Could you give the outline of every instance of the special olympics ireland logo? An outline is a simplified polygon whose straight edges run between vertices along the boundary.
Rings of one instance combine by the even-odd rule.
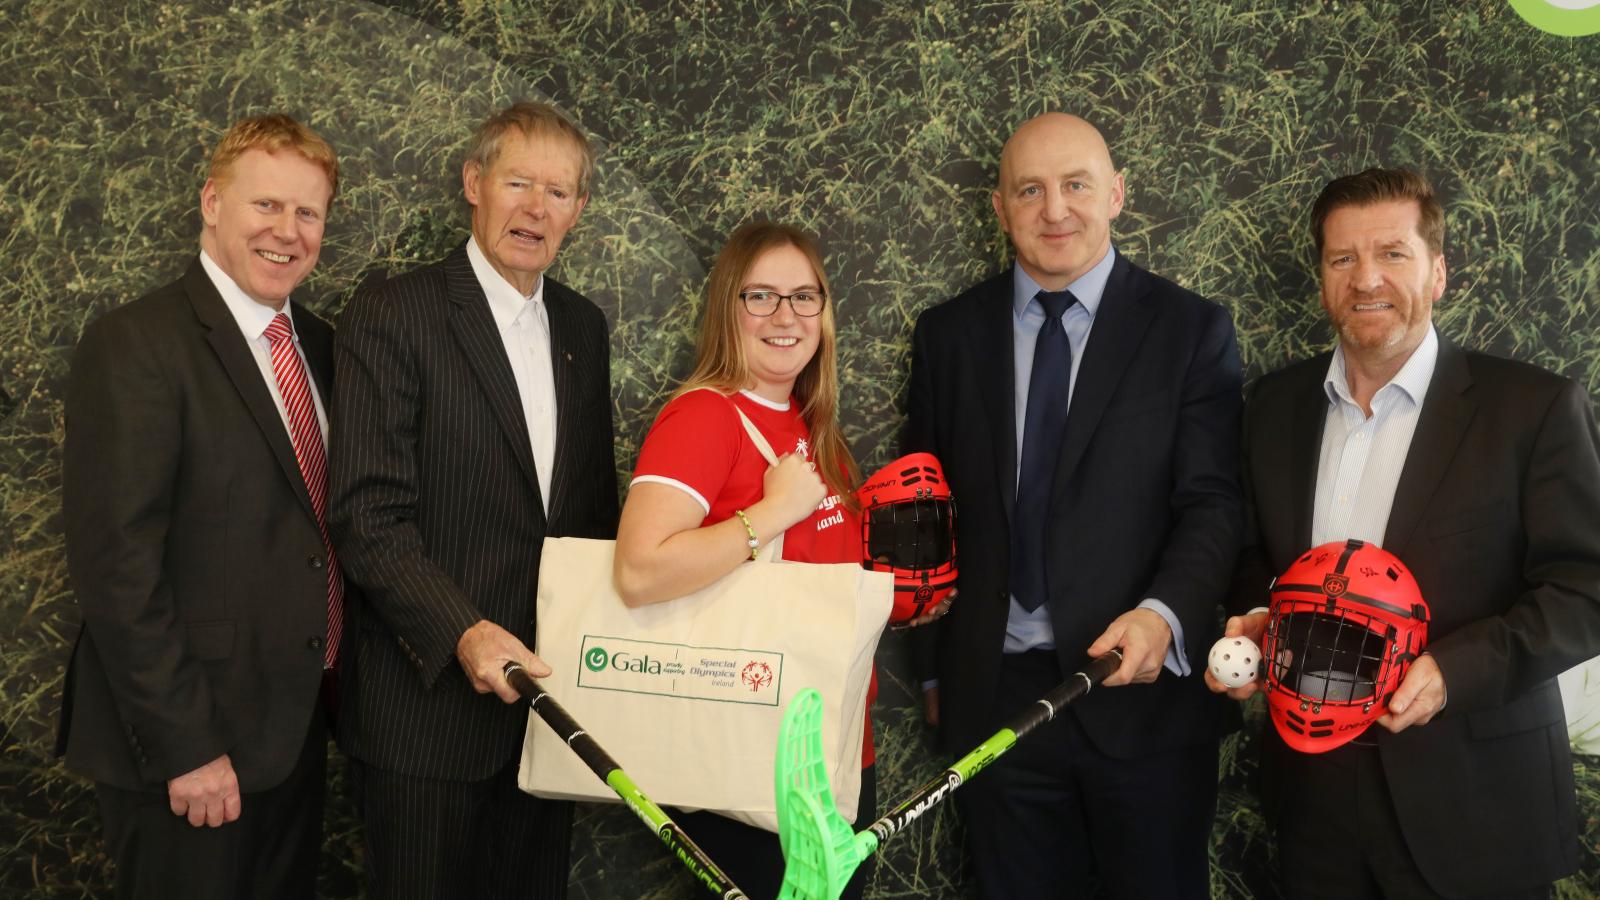
[[[749,662],[741,671],[740,678],[741,683],[749,687],[753,693],[772,684],[773,678],[772,669],[766,663],[758,661]]]
[[[1520,17],[1538,29],[1554,34],[1569,37],[1576,37],[1590,35],[1600,32],[1600,0],[1509,0],[1510,5]]]
[[[606,668],[609,661],[609,656],[606,650],[598,646],[590,648],[584,655],[584,664],[590,671],[598,672]]]

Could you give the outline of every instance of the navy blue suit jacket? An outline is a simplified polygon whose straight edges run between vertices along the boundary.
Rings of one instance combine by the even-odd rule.
[[[1167,603],[1182,624],[1192,676],[1182,679],[1165,670],[1155,683],[1095,691],[1072,708],[1097,746],[1109,755],[1125,759],[1213,739],[1228,727],[1230,712],[1203,685],[1199,670],[1218,630],[1218,611],[1238,552],[1242,517],[1237,467],[1242,371],[1228,311],[1117,256],[1081,362],[1054,478],[1046,540],[1050,610],[1063,672],[1080,669],[1086,649],[1116,617],[1150,596]],[[961,752],[990,735],[996,725],[994,703],[1009,605],[1009,559],[1017,466],[1013,394],[1012,277],[1009,271],[921,314],[915,328],[906,449],[932,451],[943,461],[958,507],[959,596],[932,636],[945,740]]]

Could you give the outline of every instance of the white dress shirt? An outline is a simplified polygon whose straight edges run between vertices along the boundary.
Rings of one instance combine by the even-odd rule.
[[[539,277],[531,296],[524,296],[492,267],[474,238],[469,239],[467,253],[476,277],[484,292],[504,346],[520,397],[544,509],[548,512],[556,442],[557,409],[551,352],[551,335],[547,308],[543,300],[543,277]]]
[[[281,395],[271,357],[271,341],[263,334],[279,311],[248,297],[205,251],[200,250],[200,259],[202,266],[236,322],[250,349],[291,441],[293,434],[285,404]],[[325,448],[328,430],[325,408],[301,345],[298,330],[294,330],[294,348],[302,363]],[[292,327],[293,317],[291,305],[285,302],[281,311],[289,317]]]
[[[1439,342],[1433,326],[1394,378],[1375,393],[1370,404],[1373,414],[1368,418],[1350,392],[1343,351],[1336,348],[1323,384],[1329,404],[1324,425],[1317,477],[1312,526],[1312,546],[1355,538],[1382,547],[1395,493],[1437,361]]]

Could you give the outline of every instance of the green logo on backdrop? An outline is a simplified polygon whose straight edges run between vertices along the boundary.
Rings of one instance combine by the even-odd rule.
[[[589,670],[597,672],[606,668],[609,658],[607,651],[600,647],[596,646],[589,649],[585,655],[585,665]]]
[[[1511,7],[1528,23],[1546,32],[1569,37],[1585,36],[1600,32],[1600,0],[1509,0]]]

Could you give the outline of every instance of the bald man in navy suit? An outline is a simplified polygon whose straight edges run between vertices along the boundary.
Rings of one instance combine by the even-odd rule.
[[[937,687],[928,693],[950,750],[963,753],[1082,666],[1086,658],[1120,650],[1124,663],[1104,684],[994,764],[957,795],[985,897],[1050,897],[1082,895],[1095,876],[1117,897],[1208,897],[1208,842],[1215,801],[1217,742],[1236,714],[1209,696],[1199,676],[1238,548],[1241,512],[1237,473],[1241,369],[1228,311],[1135,265],[1110,245],[1110,224],[1123,208],[1124,183],[1098,130],[1080,118],[1052,112],[1023,124],[1004,146],[993,206],[1017,253],[1014,267],[919,316],[915,331],[906,448],[938,454],[959,502],[960,597],[929,633]]]

